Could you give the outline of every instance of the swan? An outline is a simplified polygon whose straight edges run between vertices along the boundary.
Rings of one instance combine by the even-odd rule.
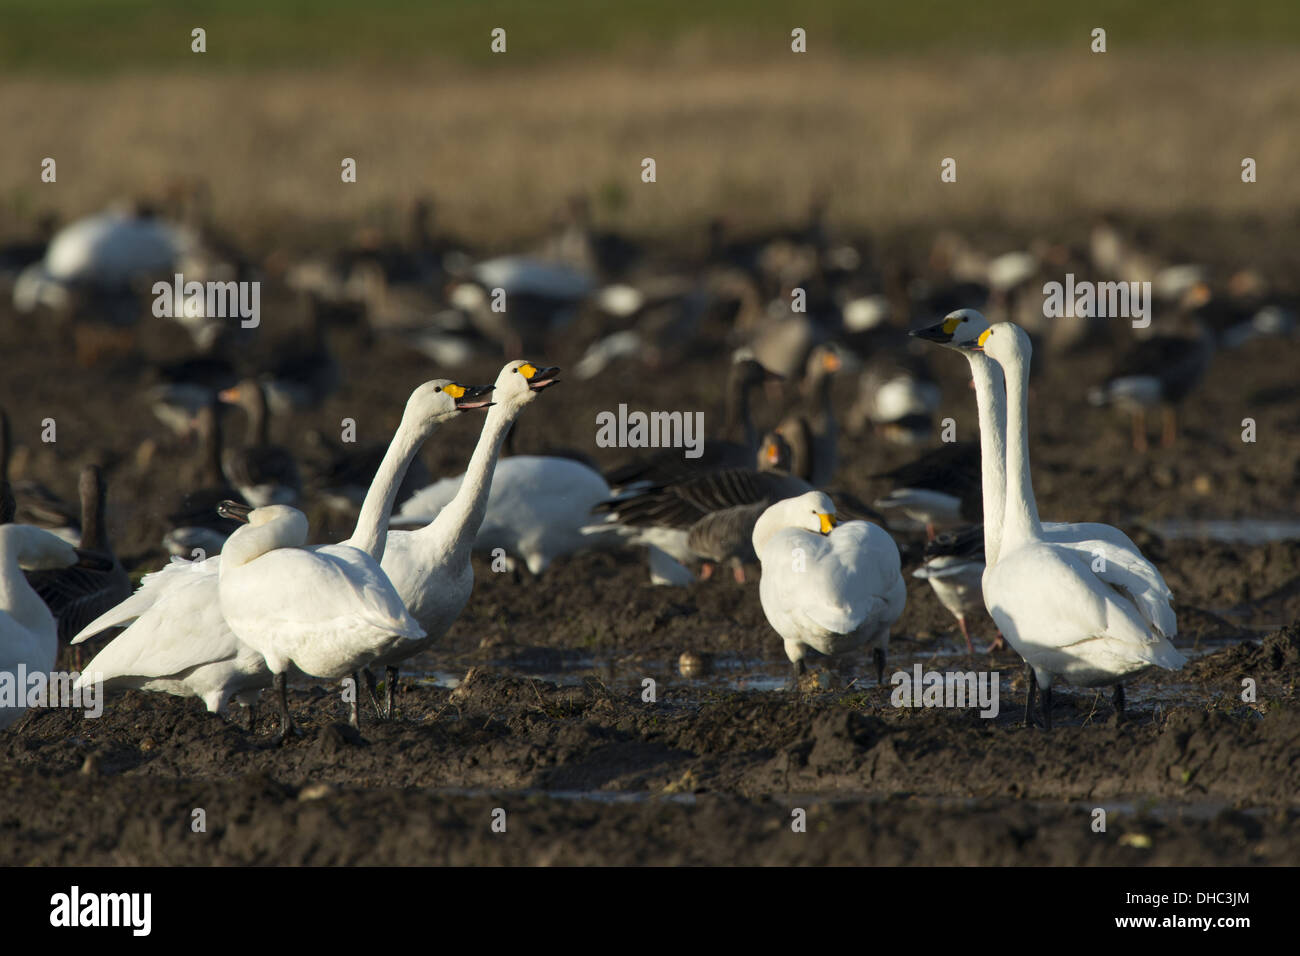
[[[288,506],[274,505],[247,511],[248,524],[234,532],[225,544],[219,569],[218,592],[222,616],[237,638],[262,654],[272,674],[282,720],[278,738],[284,740],[294,727],[288,710],[286,673],[291,664],[312,677],[335,679],[358,674],[361,667],[402,644],[425,638],[425,632],[409,613],[372,554],[348,543],[304,549],[309,529],[305,514]],[[359,708],[355,693],[351,703],[350,724],[359,728]],[[239,516],[247,507],[230,504],[226,509]],[[383,532],[372,536],[382,552]]]
[[[84,673],[101,677],[107,690],[134,688],[201,698],[211,713],[224,713],[232,696],[244,698],[272,684],[272,675],[262,654],[238,638],[226,621],[219,604],[219,577],[221,557],[194,562],[174,561],[160,571],[146,575],[132,596],[85,627],[72,641],[77,645],[109,627],[130,625],[89,662]],[[414,389],[388,452],[376,474],[349,543],[365,550],[379,549],[391,504],[406,468],[435,427],[467,410],[487,406],[482,397],[490,387],[465,387],[441,378]]]
[[[387,711],[391,716],[399,663],[437,643],[456,620],[471,596],[474,578],[470,554],[486,520],[502,443],[518,416],[545,389],[555,384],[558,367],[541,368],[528,361],[515,360],[503,367],[494,386],[493,403],[465,473],[451,498],[424,527],[412,531],[390,530],[380,564],[425,634],[422,639],[404,643],[377,657],[374,664],[386,666]],[[566,459],[517,457],[506,460],[512,469],[535,467],[534,477],[542,481],[540,472],[564,469],[576,476],[591,470]],[[516,546],[546,548],[546,514],[541,514],[537,523],[524,527],[501,527],[502,535],[521,534]],[[535,499],[534,487],[524,484],[511,487],[513,494],[503,506],[506,515],[527,514]],[[403,514],[414,514],[423,491],[409,500]],[[543,551],[530,554],[530,568],[545,560]],[[574,497],[582,497],[582,489],[574,489]]]
[[[837,526],[835,505],[826,493],[814,491],[773,504],[759,518],[754,527],[753,546],[761,564],[760,601],[768,621],[784,641],[796,689],[804,667],[804,655],[809,647],[832,656],[864,645],[871,646],[878,680],[882,680],[891,626],[903,612],[907,595],[896,544],[883,529],[866,521],[849,521]]]
[[[1006,441],[1006,398],[1002,367],[980,351],[969,348],[991,326],[977,310],[963,309],[951,313],[938,324],[912,332],[914,336],[958,350],[969,363],[975,387],[980,433],[981,467],[986,563],[991,567],[997,560],[1002,537],[1007,488]],[[1049,522],[1041,524],[1044,539],[1074,549],[1098,567],[1098,576],[1108,584],[1129,593],[1146,623],[1156,632],[1171,639],[1177,635],[1177,619],[1172,607],[1173,595],[1160,572],[1141,552],[1126,534],[1113,526],[1092,522],[1067,523]]]
[[[1009,643],[1023,657],[1032,676],[1026,706],[1026,722],[1031,712],[1035,684],[1043,691],[1044,726],[1050,730],[1051,688],[1056,677],[1082,687],[1114,686],[1116,711],[1123,713],[1123,682],[1155,666],[1172,670],[1180,669],[1186,660],[1160,630],[1150,624],[1129,592],[1094,572],[1094,563],[1078,548],[1045,539],[1037,512],[1030,474],[1027,413],[1028,367],[1032,352],[1028,336],[1015,324],[1003,323],[985,331],[965,348],[980,349],[1003,368],[1007,385],[1007,482],[1002,534],[995,561],[988,566],[983,577],[983,592],[989,611]]]
[[[20,667],[31,673],[48,673],[54,668],[58,648],[57,625],[53,614],[25,579],[23,571],[47,571],[67,569],[79,564],[84,567],[105,570],[108,564],[107,559],[88,553],[83,553],[52,533],[30,525],[0,525],[0,673],[13,682],[15,697],[11,702],[0,701],[0,730],[10,726],[20,718],[26,709],[27,686],[17,686],[17,674]]]

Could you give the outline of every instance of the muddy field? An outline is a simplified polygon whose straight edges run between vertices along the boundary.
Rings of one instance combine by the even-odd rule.
[[[1125,420],[1087,406],[1082,394],[1109,364],[1105,353],[1043,363],[1030,420],[1035,483],[1044,518],[1109,521],[1127,530],[1163,571],[1178,600],[1181,648],[1193,659],[1183,671],[1132,684],[1127,721],[1116,723],[1108,697],[1068,688],[1057,695],[1053,733],[1021,727],[1025,683],[1014,653],[975,662],[1000,671],[1000,715],[894,708],[866,659],[846,659],[798,695],[785,691],[786,659],[760,608],[756,584],[739,585],[724,574],[685,589],[651,588],[639,554],[589,554],[560,561],[536,581],[477,565],[475,598],[440,648],[403,675],[398,721],[378,724],[367,707],[358,737],[333,686],[300,684],[290,694],[302,737],[272,748],[273,715],[261,706],[254,730],[206,713],[198,702],[132,692],[109,701],[102,719],[45,711],[0,741],[0,864],[481,863],[1278,864],[1300,859],[1300,627],[1300,541],[1256,545],[1159,538],[1144,529],[1155,520],[1294,516],[1300,427],[1294,380],[1300,343],[1268,340],[1218,355],[1204,385],[1183,407],[1184,432],[1176,448],[1133,454]],[[65,329],[12,315],[0,304],[1,397],[21,446],[14,477],[38,477],[71,498],[80,465],[102,461],[110,479],[110,531],[129,568],[160,566],[161,517],[196,466],[194,447],[162,430],[143,398],[151,361],[185,354],[184,334],[151,319],[92,368],[75,363]],[[594,413],[618,406],[721,412],[718,371],[727,351],[723,329],[708,329],[690,361],[655,373],[637,368],[550,390],[520,420],[518,450],[575,447],[610,465],[624,453],[594,448]],[[415,353],[342,327],[331,333],[346,383],[319,411],[275,424],[275,437],[312,461],[306,434],[355,417],[362,441],[387,442],[410,388],[441,372]],[[889,669],[968,668],[959,633],[926,584],[908,576],[908,608],[895,629]],[[866,438],[845,439],[837,485],[868,501],[890,489],[869,475],[906,461],[913,453]],[[931,354],[961,438],[976,438],[974,402],[956,355]],[[463,470],[477,427],[461,421],[439,432],[423,456],[435,476]],[[263,349],[296,332],[297,304],[285,296],[264,301]],[[463,382],[492,381],[502,359],[490,355],[453,374]],[[338,540],[351,527],[308,503],[319,539]],[[581,354],[578,340],[531,359],[564,366]],[[704,671],[688,679],[677,668],[683,651],[700,656]],[[40,420],[57,420],[57,443],[39,442]],[[1241,442],[1241,420],[1256,419],[1258,442]],[[980,649],[993,634],[987,618],[973,626]],[[1091,830],[1095,807],[1108,810],[1106,833]],[[806,832],[792,832],[794,809],[806,809]],[[909,572],[919,543],[901,539]],[[1255,701],[1241,700],[1243,678],[1256,682]],[[643,679],[655,679],[657,700],[643,701]],[[506,833],[492,830],[495,809],[505,810]],[[841,408],[852,400],[853,382],[842,382]],[[190,827],[201,807],[207,830]],[[760,423],[777,412],[760,403]]]

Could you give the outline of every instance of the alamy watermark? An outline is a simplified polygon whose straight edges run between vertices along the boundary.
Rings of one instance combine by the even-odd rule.
[[[597,413],[595,421],[597,426],[596,445],[602,448],[685,448],[684,457],[690,459],[698,458],[702,455],[704,439],[704,412],[629,411],[626,403],[620,403],[617,412],[603,411]]]
[[[1085,318],[1131,318],[1133,328],[1145,328],[1150,325],[1152,298],[1150,281],[1139,282],[1114,281],[1097,283],[1086,280],[1076,281],[1073,273],[1067,273],[1064,283],[1053,281],[1045,283],[1043,287],[1044,300],[1043,315],[1047,318],[1078,317]]]
[[[999,672],[953,672],[923,671],[922,664],[916,663],[911,673],[904,671],[895,671],[890,680],[894,687],[889,700],[894,707],[929,708],[933,707],[960,708],[979,707],[982,718],[997,718],[999,711],[1000,677]]]
[[[240,318],[241,328],[256,328],[260,323],[260,281],[185,281],[182,274],[176,273],[171,283],[160,281],[153,284],[152,291],[154,298],[152,309],[154,317],[167,318]]]
[[[95,719],[103,715],[103,675],[96,674],[94,680],[79,682],[81,672],[52,671],[54,672],[28,671],[25,663],[20,662],[15,671],[0,671],[0,710],[21,707],[30,709],[64,707],[82,709],[86,718]]]

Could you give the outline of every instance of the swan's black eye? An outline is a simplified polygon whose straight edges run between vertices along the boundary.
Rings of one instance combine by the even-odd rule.
[[[439,392],[443,391],[441,386],[437,386],[436,388],[435,386],[435,392]]]

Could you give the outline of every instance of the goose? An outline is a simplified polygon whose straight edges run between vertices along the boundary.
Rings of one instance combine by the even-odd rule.
[[[1006,399],[1002,367],[979,351],[969,348],[991,326],[978,311],[966,309],[951,313],[938,324],[912,332],[914,336],[957,350],[968,360],[975,388],[979,423],[986,565],[991,567],[999,555],[1007,490],[1006,438]],[[1043,536],[1054,544],[1073,549],[1098,568],[1096,575],[1112,587],[1126,592],[1135,603],[1151,630],[1172,639],[1177,633],[1177,620],[1172,606],[1173,596],[1161,574],[1124,532],[1110,525],[1092,522],[1071,523],[1049,522],[1041,524]]]
[[[261,653],[239,639],[223,617],[219,602],[220,556],[198,561],[177,561],[143,578],[140,588],[124,602],[89,624],[72,641],[77,645],[109,627],[129,625],[88,664],[85,673],[101,675],[107,689],[135,688],[201,698],[211,713],[224,713],[231,697],[245,698],[272,684],[272,675]],[[412,458],[436,427],[467,410],[486,407],[486,387],[467,387],[441,379],[422,384],[409,397],[400,426],[372,483],[350,543],[366,550],[379,551],[393,499]],[[227,505],[221,510],[238,525],[239,508]]]
[[[987,607],[1008,642],[1025,660],[1029,691],[1026,704],[1026,724],[1030,718],[1035,687],[1042,689],[1044,725],[1050,731],[1052,684],[1059,678],[1083,687],[1113,686],[1116,712],[1124,712],[1123,682],[1154,667],[1178,670],[1186,660],[1163,633],[1145,620],[1135,597],[1096,574],[1088,558],[1077,549],[1045,539],[1033,495],[1028,452],[1028,366],[1033,351],[1027,335],[1017,326],[1004,322],[984,332],[965,348],[981,350],[1003,368],[1007,387],[1007,481],[1002,536],[996,559],[985,571],[982,586]]]
[[[11,462],[15,458],[10,421],[5,409],[0,407],[0,488],[0,496],[9,515],[7,523],[33,524],[49,530],[74,546],[79,543],[81,532],[79,511],[39,482],[29,479],[10,480]]]
[[[260,507],[275,503],[286,504],[296,502],[300,496],[301,486],[297,466],[291,453],[282,446],[271,443],[269,437],[269,410],[266,393],[262,383],[248,378],[236,386],[219,392],[220,402],[242,407],[247,417],[244,448],[224,450],[222,464],[223,472],[250,505]]]
[[[909,356],[897,356],[874,362],[859,376],[858,395],[848,414],[848,426],[851,433],[861,434],[871,429],[893,444],[915,445],[928,441],[942,393],[924,363]]]
[[[804,382],[805,396],[804,408],[791,413],[777,426],[776,431],[792,445],[796,443],[806,450],[806,464],[795,469],[795,473],[815,486],[824,486],[830,482],[837,466],[838,425],[835,418],[831,394],[835,375],[842,366],[842,360],[836,347],[829,345],[820,345],[813,348],[809,354]]]
[[[280,711],[280,741],[294,731],[288,707],[286,674],[291,665],[310,676],[332,680],[359,673],[360,668],[405,642],[426,637],[371,553],[348,544],[304,548],[309,530],[305,514],[284,504],[253,509],[228,503],[227,512],[247,516],[248,523],[231,535],[223,549],[218,576],[218,593],[222,617],[238,639],[262,654],[271,673]],[[350,712],[350,725],[359,729],[359,706],[354,692]],[[373,536],[382,553],[383,534]]]
[[[22,667],[29,673],[49,673],[54,668],[58,646],[57,624],[54,615],[28,583],[23,572],[64,570],[80,564],[89,569],[105,569],[108,563],[103,557],[80,551],[60,538],[42,529],[29,525],[7,524],[0,527],[0,674],[8,677],[15,696],[9,701],[0,696],[0,729],[7,728],[18,720],[25,712],[28,686],[16,686],[18,669]]]
[[[758,562],[752,543],[753,528],[759,516],[774,502],[814,490],[807,481],[789,473],[790,447],[778,433],[768,433],[758,455],[758,469],[728,469],[691,477],[600,503],[595,510],[608,513],[614,521],[623,527],[653,529],[666,537],[673,528],[685,538],[676,545],[661,541],[668,553],[702,561],[701,579],[709,579],[714,565],[728,563],[738,584],[745,581],[744,565]]]
[[[130,578],[121,564],[114,556],[107,535],[105,516],[106,488],[99,466],[89,465],[82,471],[79,481],[79,492],[82,510],[80,548],[101,555],[108,566],[104,571],[78,566],[29,573],[28,581],[57,619],[59,642],[67,644],[87,623],[126,599],[131,593]],[[76,648],[77,667],[81,662],[80,648]]]
[[[726,468],[751,468],[758,450],[759,435],[752,419],[750,406],[752,392],[764,383],[779,380],[779,376],[769,371],[743,349],[733,355],[726,386],[726,415],[724,433],[727,438],[706,438],[700,457],[686,460],[679,449],[665,449],[657,454],[639,457],[605,473],[606,482],[613,488],[643,488],[672,481],[683,476]]]
[[[386,667],[387,714],[391,717],[399,664],[438,642],[459,616],[472,592],[474,580],[471,553],[484,528],[504,438],[520,414],[543,390],[557,383],[558,367],[539,367],[528,361],[518,360],[505,364],[493,387],[493,401],[466,471],[450,499],[422,529],[389,531],[381,559],[382,568],[426,636],[406,642],[378,656],[373,664]],[[530,455],[506,459],[515,468],[535,467],[537,480],[511,486],[512,495],[497,513],[510,516],[512,527],[502,527],[502,533],[523,535],[513,546],[526,548],[531,544],[545,548],[549,513],[533,511],[530,517],[519,518],[514,509],[522,509],[525,515],[541,500],[535,492],[544,477],[536,471],[554,472],[568,466],[597,475],[574,461],[556,458],[528,460]],[[403,513],[409,515],[427,507],[440,483],[408,500]],[[495,530],[488,527],[489,540]]]
[[[891,627],[904,611],[906,593],[897,546],[884,529],[863,520],[837,524],[835,505],[825,492],[814,491],[772,504],[758,519],[753,530],[753,546],[761,564],[760,601],[768,622],[784,642],[795,688],[805,669],[804,658],[809,647],[825,655],[837,655],[866,645],[871,648],[878,681],[882,683]]]
[[[950,530],[980,519],[980,457],[978,445],[972,442],[948,442],[895,469],[873,475],[874,479],[887,480],[898,486],[886,495],[874,501],[873,506],[888,517],[898,514],[925,526],[927,540],[933,539],[939,530]]]
[[[1088,391],[1088,402],[1097,407],[1112,405],[1128,412],[1132,420],[1132,440],[1135,451],[1144,452],[1148,449],[1145,414],[1147,408],[1160,407],[1162,414],[1162,447],[1171,447],[1177,439],[1177,423],[1176,407],[1199,385],[1207,370],[1214,352],[1214,339],[1209,327],[1198,318],[1193,318],[1197,328],[1196,335],[1166,334],[1156,335],[1137,341],[1120,360],[1104,383]],[[1208,301],[1209,291],[1201,284],[1183,304],[1194,309]]]
[[[246,503],[240,494],[226,479],[222,466],[223,457],[221,411],[214,394],[211,401],[199,408],[191,424],[191,430],[196,434],[201,458],[197,469],[190,481],[191,490],[185,492],[167,517],[170,527],[163,540],[163,547],[173,556],[196,560],[219,553],[225,541],[238,527],[238,522],[219,516],[217,507],[224,499]]]
[[[501,344],[506,352],[543,349],[550,334],[569,325],[582,302],[595,288],[594,277],[586,271],[528,256],[504,256],[479,262],[470,268],[465,278],[452,284],[448,301],[468,315],[471,323],[484,337]],[[497,289],[504,293],[505,311],[494,308]]]
[[[928,581],[940,602],[957,620],[966,645],[968,655],[973,655],[974,651],[966,621],[967,614],[984,608],[982,592],[982,578],[985,567],[983,526],[975,525],[937,535],[927,543],[924,553],[924,563],[912,572],[913,577]]]

